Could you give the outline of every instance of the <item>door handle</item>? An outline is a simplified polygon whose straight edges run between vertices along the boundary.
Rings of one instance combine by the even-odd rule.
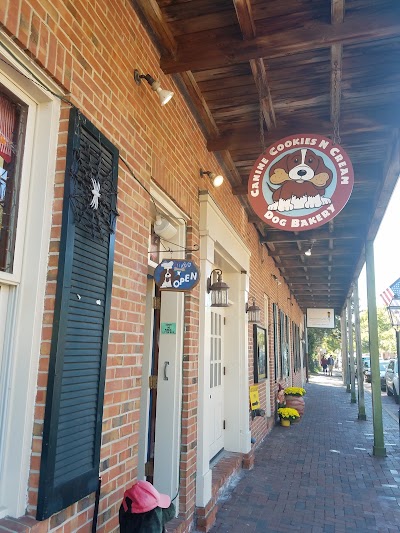
[[[169,361],[165,361],[164,366],[164,375],[163,379],[166,380],[168,380],[169,379],[167,375],[167,369],[169,365]]]

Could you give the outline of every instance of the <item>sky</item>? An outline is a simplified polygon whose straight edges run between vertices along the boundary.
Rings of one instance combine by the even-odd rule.
[[[384,302],[379,295],[400,277],[400,179],[399,179],[386,210],[385,214],[374,242],[374,254],[375,280],[377,303],[378,308],[384,306]],[[359,287],[360,310],[365,310],[367,306],[366,277],[365,265],[359,277]]]

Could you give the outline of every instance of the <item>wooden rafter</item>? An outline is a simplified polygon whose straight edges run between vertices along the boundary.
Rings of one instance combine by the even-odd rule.
[[[234,8],[235,6],[236,13],[243,37],[246,40],[254,38],[256,34],[254,20],[252,14],[251,5],[249,0],[233,0]]]
[[[152,30],[157,36],[158,44],[161,49],[163,55],[167,57],[174,58],[176,57],[177,47],[177,43],[164,19],[161,11],[156,0],[133,0],[134,5],[138,8],[150,26]]]
[[[354,112],[352,116],[341,120],[341,130],[343,134],[350,133],[358,133],[380,131],[393,127],[400,118],[400,113],[392,113],[392,117],[376,116],[372,110],[370,114]],[[259,132],[257,128],[245,127],[247,128],[237,128],[228,133],[222,135],[207,142],[207,147],[209,151],[232,150],[254,146],[256,143],[259,148]],[[271,143],[288,135],[297,133],[300,131],[313,131],[323,135],[332,135],[333,128],[330,120],[304,120],[303,121],[285,125],[265,133],[266,142]]]
[[[264,62],[262,59],[250,60],[250,63],[252,71],[257,87],[261,102],[262,113],[268,130],[273,130],[276,126],[276,121],[274,108],[273,106],[271,94]]]
[[[277,58],[291,54],[327,48],[337,43],[345,44],[365,42],[398,36],[400,32],[400,9],[394,9],[389,12],[381,12],[373,15],[367,14],[360,14],[348,16],[342,24],[332,25],[317,21],[313,22],[313,32],[308,28],[294,29],[256,37],[252,40],[239,42],[228,38],[214,43],[209,34],[203,40],[199,34],[198,36],[203,46],[186,46],[178,48],[177,59],[174,60],[168,57],[161,57],[161,68],[166,73],[175,73],[187,70],[210,69],[260,58],[269,59]]]
[[[261,239],[261,242],[283,243],[287,242],[308,241],[315,240],[317,241],[331,239],[343,239],[345,240],[358,239],[362,236],[362,232],[355,229],[352,233],[346,230],[342,230],[336,229],[332,234],[324,225],[318,230],[311,230],[303,232],[297,234],[290,232],[281,231],[277,230],[269,232],[265,237]]]
[[[343,47],[341,43],[334,43],[331,48],[331,120],[333,126],[338,125],[340,116],[341,85],[342,69],[342,61]],[[334,26],[342,24],[344,22],[345,0],[332,0],[331,9],[331,22]]]
[[[270,130],[276,126],[275,114],[272,102],[271,94],[264,62],[261,58],[250,60],[250,65],[257,88],[259,96],[262,113],[268,130]],[[256,37],[256,29],[249,0],[233,0],[239,24],[244,40],[250,40]]]
[[[345,249],[331,250],[327,249],[323,250],[317,250],[313,249],[312,254],[312,258],[330,255],[333,256],[341,256],[345,255],[347,251],[351,253],[351,249]],[[293,257],[293,250],[288,250],[284,251],[280,250],[276,250],[273,252],[269,252],[269,255],[274,258],[279,256],[280,257]]]

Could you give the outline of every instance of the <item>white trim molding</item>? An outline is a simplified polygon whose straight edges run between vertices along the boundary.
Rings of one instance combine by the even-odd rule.
[[[198,444],[197,458],[196,497],[196,506],[205,507],[211,498],[212,480],[210,467],[209,446],[210,434],[208,426],[207,407],[209,403],[210,335],[210,323],[206,309],[210,304],[210,299],[207,293],[207,279],[215,267],[223,269],[223,279],[229,286],[229,307],[225,309],[224,353],[223,358],[226,371],[224,376],[223,387],[225,429],[224,434],[224,448],[229,451],[247,453],[251,450],[251,438],[249,424],[249,407],[248,392],[249,382],[248,359],[248,328],[245,304],[248,299],[250,252],[236,231],[206,191],[201,191],[199,196],[200,208],[200,307],[199,360],[199,384],[197,440]]]
[[[9,308],[8,313],[13,313],[13,322],[3,346],[5,358],[8,362],[7,379],[8,395],[2,400],[6,402],[3,431],[4,441],[4,452],[2,473],[0,483],[0,516],[8,515],[18,517],[26,513],[27,493],[33,429],[38,370],[51,225],[57,143],[60,117],[60,100],[25,77],[29,74],[24,65],[48,87],[54,88],[54,83],[45,77],[38,67],[24,55],[10,39],[0,32],[0,55],[5,61],[0,63],[0,83],[28,105],[28,125],[24,148],[29,158],[24,157],[22,170],[26,197],[18,218],[18,238],[21,246],[19,259],[20,263],[16,278],[7,280],[5,275],[1,277],[3,283],[14,284],[13,304],[16,309]]]

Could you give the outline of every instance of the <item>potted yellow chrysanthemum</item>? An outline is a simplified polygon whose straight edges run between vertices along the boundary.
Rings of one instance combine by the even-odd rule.
[[[306,390],[304,388],[300,387],[288,387],[284,389],[285,395],[299,396],[301,397],[305,395],[306,394]]]
[[[287,407],[283,407],[278,409],[278,414],[280,418],[281,424],[281,425],[285,427],[289,427],[292,421],[294,421],[298,419],[300,415],[299,414],[299,413],[296,409]]]
[[[305,389],[301,387],[288,387],[284,390],[286,402],[286,406],[296,409],[301,417],[304,414],[305,404],[303,397],[306,393]]]

